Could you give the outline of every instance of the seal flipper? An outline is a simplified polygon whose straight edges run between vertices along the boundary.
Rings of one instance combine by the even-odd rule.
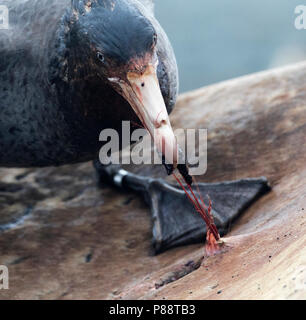
[[[156,254],[161,253],[171,248],[189,244],[204,242],[206,234],[206,226],[200,215],[196,211],[186,196],[184,191],[162,179],[154,179],[133,174],[121,169],[121,167],[113,165],[103,166],[97,160],[94,164],[98,174],[100,182],[105,182],[122,188],[136,191],[142,194],[146,202],[150,206],[153,222],[153,246]],[[247,179],[230,182],[214,183],[207,184],[202,182],[198,184],[200,193],[205,199],[208,194],[213,204],[212,212],[217,227],[221,235],[225,235],[231,222],[237,218],[253,203],[260,197],[270,190],[267,179],[263,177],[255,179]]]

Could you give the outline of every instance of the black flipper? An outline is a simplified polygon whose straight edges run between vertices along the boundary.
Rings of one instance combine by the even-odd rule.
[[[110,183],[117,186],[139,192],[144,196],[145,200],[150,205],[153,221],[153,246],[156,254],[160,253],[174,247],[195,243],[204,242],[206,233],[206,225],[186,196],[183,190],[176,186],[172,185],[161,179],[154,179],[132,174],[115,165],[105,166],[96,163],[95,166],[99,174],[101,181]],[[267,179],[263,177],[255,179],[247,179],[231,182],[213,183],[209,184],[199,183],[199,190],[207,204],[207,194],[212,201],[213,205],[212,213],[215,219],[216,225],[221,235],[226,235],[230,224],[250,206],[255,201],[270,190]]]

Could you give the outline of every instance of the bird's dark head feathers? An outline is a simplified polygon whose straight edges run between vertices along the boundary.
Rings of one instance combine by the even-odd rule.
[[[107,96],[115,92],[127,101],[134,112],[130,113],[128,120],[136,114],[142,124],[151,134],[159,151],[164,154],[167,160],[177,162],[177,143],[171,125],[166,104],[170,101],[169,94],[171,83],[168,79],[164,66],[171,63],[167,59],[171,54],[171,49],[167,49],[169,54],[160,55],[160,45],[164,36],[152,14],[139,2],[135,0],[72,0],[72,7],[64,18],[64,23],[61,28],[64,42],[59,48],[65,47],[65,52],[62,64],[64,69],[63,78],[72,93],[67,100],[72,99],[84,102],[84,95],[94,92],[98,97],[92,102],[92,94],[89,94],[90,101],[88,109],[97,109],[98,101],[102,100],[105,102]],[[118,112],[112,112],[113,117],[118,121],[124,120],[121,109],[118,104]],[[125,104],[121,103],[121,107],[125,110]],[[80,110],[85,107],[83,102]],[[114,105],[114,101],[108,107]],[[114,121],[110,125],[114,127]],[[88,88],[91,82],[90,91]]]
[[[99,68],[99,72],[103,71],[105,76],[112,77],[111,70],[115,70],[118,75],[118,68],[123,68],[128,66],[131,61],[137,61],[145,59],[151,59],[154,54],[154,50],[157,40],[157,36],[154,28],[150,21],[146,18],[132,2],[123,0],[86,0],[76,1],[72,1],[70,40],[69,38],[69,47],[74,49],[75,53],[95,65]]]

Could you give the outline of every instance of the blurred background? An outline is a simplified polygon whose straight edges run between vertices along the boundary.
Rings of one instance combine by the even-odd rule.
[[[303,4],[303,0],[259,0],[253,1],[235,0],[155,0],[155,12],[159,21],[166,31],[173,45],[179,66],[180,78],[180,92],[189,91],[216,82],[288,64],[306,59],[306,30],[296,30],[294,24],[296,16],[294,12],[297,5]]]

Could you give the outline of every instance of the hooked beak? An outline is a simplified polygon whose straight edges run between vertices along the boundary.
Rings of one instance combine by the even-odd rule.
[[[150,64],[143,74],[129,72],[127,75],[128,82],[120,82],[120,86],[122,90],[122,94],[129,103],[141,121],[144,126],[149,132],[153,139],[158,151],[162,153],[169,164],[176,166],[178,159],[178,148],[177,143],[169,118],[163,97],[162,96],[156,72],[156,68]]]

